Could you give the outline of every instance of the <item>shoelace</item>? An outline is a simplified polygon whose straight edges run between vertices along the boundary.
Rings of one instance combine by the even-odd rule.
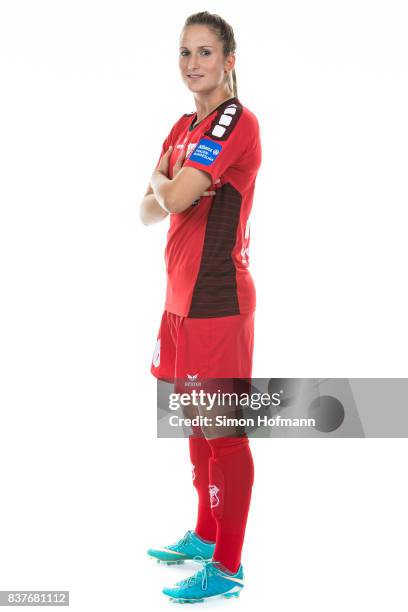
[[[189,541],[191,537],[191,531],[187,531],[186,533],[180,540],[173,544],[169,546],[169,548],[178,547],[176,548],[184,547]]]
[[[203,568],[188,578],[178,583],[180,586],[184,586],[189,587],[196,583],[201,576],[202,581],[201,584],[203,590],[207,590],[208,580],[208,576],[212,574],[212,568],[208,567],[220,562],[205,559],[201,556],[198,555],[193,558],[203,564]]]

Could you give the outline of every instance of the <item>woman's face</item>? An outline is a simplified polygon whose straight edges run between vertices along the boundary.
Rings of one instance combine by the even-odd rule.
[[[180,72],[183,80],[189,89],[194,92],[208,92],[223,84],[226,76],[226,71],[233,68],[235,61],[234,55],[229,55],[226,59],[223,53],[222,44],[218,39],[216,35],[211,29],[204,25],[195,24],[185,27],[180,38],[179,63]],[[190,75],[200,75],[195,77]]]

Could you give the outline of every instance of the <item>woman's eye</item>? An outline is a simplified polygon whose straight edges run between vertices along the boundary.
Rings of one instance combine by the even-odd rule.
[[[205,50],[205,49],[200,52],[205,55],[209,55],[211,52],[209,50]],[[181,55],[184,56],[189,55],[189,51],[183,50],[182,52],[181,50]]]

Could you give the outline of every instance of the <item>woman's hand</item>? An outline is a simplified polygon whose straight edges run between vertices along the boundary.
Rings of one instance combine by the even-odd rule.
[[[173,178],[179,173],[182,168],[184,161],[185,161],[186,147],[183,145],[181,149],[178,157],[173,167]],[[204,191],[201,197],[206,196],[215,195],[215,191]],[[215,182],[219,182],[219,179],[218,181]]]
[[[186,148],[183,144],[178,157],[173,167],[173,178],[179,173],[182,167],[185,160]]]

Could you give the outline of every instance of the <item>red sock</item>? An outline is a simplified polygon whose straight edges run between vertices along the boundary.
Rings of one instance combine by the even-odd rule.
[[[205,437],[194,436],[189,437],[189,443],[190,457],[192,465],[192,473],[193,483],[198,493],[198,512],[195,533],[201,538],[208,541],[215,542],[217,526],[211,511],[208,489],[209,481],[209,460],[211,456],[211,449]]]
[[[210,460],[209,481],[209,486],[211,501],[211,507],[217,526],[217,537],[213,560],[220,562],[219,569],[225,568],[233,573],[238,571],[241,560],[241,555],[250,503],[254,476],[254,466],[248,438],[244,437],[207,439],[212,451],[212,456]]]

